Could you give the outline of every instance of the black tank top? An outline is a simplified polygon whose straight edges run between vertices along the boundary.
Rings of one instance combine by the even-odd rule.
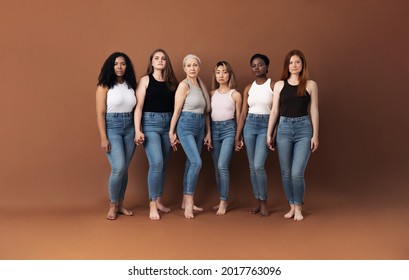
[[[285,80],[283,89],[281,90],[280,97],[280,116],[289,117],[299,117],[303,116],[308,115],[308,108],[310,101],[310,95],[307,90],[305,96],[297,97],[297,86],[290,85],[287,80]]]
[[[174,108],[174,103],[175,91],[170,90],[167,86],[165,82],[157,81],[151,73],[149,76],[149,84],[147,88],[144,103],[143,112],[173,112]]]

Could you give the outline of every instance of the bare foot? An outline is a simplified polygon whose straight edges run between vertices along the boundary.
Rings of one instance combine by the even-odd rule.
[[[220,204],[213,206],[213,210],[218,210],[220,206]]]
[[[266,200],[260,200],[260,217],[266,217],[270,214],[269,213],[267,202]]]
[[[157,205],[155,201],[151,201],[150,204],[150,209],[149,218],[152,220],[159,220],[160,218],[160,216],[158,212]]]
[[[193,208],[193,207],[188,204],[187,204],[185,208],[184,214],[185,216],[185,218],[190,219],[194,219]]]
[[[290,204],[290,211],[285,214],[284,217],[284,218],[289,219],[290,219],[294,217],[295,210],[295,206],[294,204]]]
[[[297,206],[295,207],[294,220],[297,221],[302,221],[304,218],[302,214],[302,210],[301,206]]]
[[[161,197],[157,197],[156,203],[157,207],[158,210],[162,212],[167,213],[171,212],[171,209],[167,207],[164,206],[161,201]]]
[[[197,211],[199,212],[203,211],[203,208],[199,207],[195,205],[193,205],[193,211]],[[182,201],[181,209],[185,210],[185,204],[187,203],[183,202]]]
[[[132,216],[134,215],[133,212],[127,209],[123,206],[123,202],[121,200],[118,204],[117,211],[118,214],[122,214],[128,216]]]
[[[189,219],[193,219],[194,217],[193,210],[194,212],[194,203],[193,196],[191,195],[185,195],[183,196],[183,200],[184,212],[185,218]]]
[[[260,212],[260,205],[259,205],[254,208],[250,210],[249,211],[250,214],[256,214]]]
[[[225,214],[227,210],[228,204],[227,202],[222,200],[219,205],[218,210],[216,213],[216,215],[225,215]]]
[[[109,211],[106,217],[109,220],[115,220],[117,217],[117,203],[110,203],[110,206]]]
[[[117,212],[118,214],[122,214],[126,216],[133,216],[134,214],[133,212],[129,210],[122,206],[119,208],[118,208]]]
[[[294,217],[294,213],[295,211],[294,210],[290,210],[289,212],[284,215],[284,218],[289,219],[293,218]]]

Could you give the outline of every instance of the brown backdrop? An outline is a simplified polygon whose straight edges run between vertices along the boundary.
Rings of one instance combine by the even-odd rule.
[[[97,209],[95,219],[104,217],[107,201],[108,162],[100,148],[95,113],[95,89],[100,67],[108,55],[116,50],[126,52],[133,60],[138,78],[145,74],[149,53],[158,46],[168,51],[179,80],[183,78],[181,61],[187,53],[196,53],[202,60],[201,76],[209,86],[213,65],[220,59],[229,61],[236,72],[239,92],[253,79],[249,66],[249,59],[254,52],[266,53],[271,59],[269,76],[274,80],[279,78],[284,57],[290,49],[299,48],[306,54],[310,69],[310,77],[318,82],[320,98],[320,150],[311,157],[307,172],[306,211],[311,211],[310,222],[317,213],[334,213],[324,220],[341,219],[347,209],[353,218],[345,221],[348,228],[353,221],[360,223],[373,219],[373,226],[377,228],[396,216],[407,218],[408,210],[404,207],[408,196],[409,117],[407,113],[409,88],[407,80],[409,76],[408,36],[409,32],[409,6],[406,1],[329,1],[323,0],[301,1],[234,1],[130,1],[10,1],[2,0],[0,14],[1,86],[0,105],[1,148],[0,177],[0,209],[2,213],[0,220],[21,215],[21,220],[5,223],[4,235],[32,230],[21,226],[27,213],[70,213],[78,211],[77,215]],[[132,163],[126,200],[129,205],[142,213],[137,219],[147,222],[147,162],[143,148],[138,147]],[[231,200],[240,214],[234,222],[238,222],[245,209],[253,204],[246,156],[243,152],[235,155],[232,160]],[[0,238],[0,258],[160,258],[160,255],[59,254],[55,252],[40,254],[32,253]],[[175,209],[180,203],[184,156],[181,149],[171,157],[164,199]],[[203,152],[204,164],[197,189],[196,199],[200,205],[209,206],[218,202],[210,153]],[[274,224],[286,207],[280,184],[277,155],[271,152],[267,162],[272,210],[280,212],[267,223]],[[391,251],[352,255],[335,250],[328,258],[408,258],[408,246],[402,249],[399,244],[392,245]],[[327,258],[325,254],[274,255],[264,254],[225,254],[220,258]],[[386,232],[387,236],[403,236],[408,233],[407,223],[395,222],[393,232]],[[182,251],[179,255],[165,255],[169,258],[202,258]],[[21,235],[14,243],[21,243],[26,237]],[[385,214],[380,225],[379,213]],[[200,217],[194,222],[200,225]],[[56,217],[47,223],[60,219]]]

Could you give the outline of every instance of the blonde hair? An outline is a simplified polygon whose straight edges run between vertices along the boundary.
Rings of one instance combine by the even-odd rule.
[[[206,103],[206,112],[209,113],[210,111],[210,95],[206,86],[199,76],[198,75],[197,80],[199,85],[203,93]],[[198,63],[200,67],[201,65],[201,61],[199,57],[197,55],[193,54],[189,54],[185,56],[183,60],[183,68],[185,67],[187,60],[191,59],[195,59]]]

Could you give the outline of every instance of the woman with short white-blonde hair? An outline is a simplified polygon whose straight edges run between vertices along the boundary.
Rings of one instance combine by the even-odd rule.
[[[183,198],[182,207],[185,211],[184,214],[186,218],[190,219],[194,218],[194,210],[199,211],[204,210],[194,205],[194,195],[202,163],[200,155],[202,147],[204,144],[210,149],[211,145],[210,116],[209,118],[210,104],[209,94],[205,85],[199,77],[201,62],[197,55],[189,54],[183,60],[183,68],[186,74],[186,78],[180,82],[175,94],[175,105],[173,115],[171,121],[169,133],[170,142],[173,150],[177,150],[177,144],[180,142],[187,157],[186,162],[183,181]]]

